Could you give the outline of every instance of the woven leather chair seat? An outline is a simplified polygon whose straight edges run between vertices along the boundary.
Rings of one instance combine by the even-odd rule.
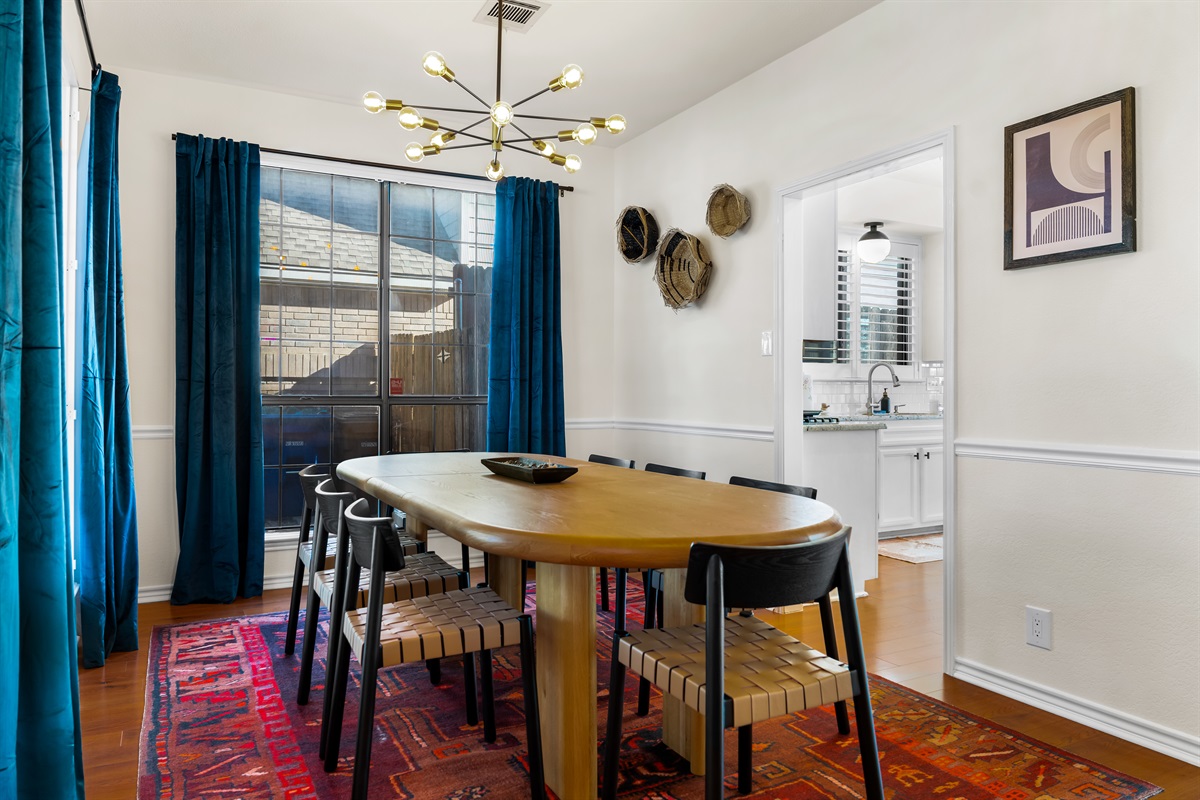
[[[489,587],[475,587],[384,605],[381,627],[381,668],[520,644],[520,612],[505,602]],[[368,609],[362,608],[345,614],[344,632],[357,658],[361,661],[366,632]]]
[[[337,540],[331,537],[327,543],[325,561],[322,569],[332,569],[335,563]],[[311,567],[313,542],[311,540],[300,544],[299,557],[306,569]]]
[[[733,616],[726,619],[725,637],[726,665],[725,694],[732,702],[732,726],[737,727],[854,697],[851,674],[847,666],[756,618]],[[635,630],[619,640],[618,657],[621,663],[694,709],[703,710],[705,706],[705,626],[700,624],[688,628]]]
[[[388,603],[444,592],[460,588],[459,571],[433,553],[410,553],[406,544],[405,568],[387,573],[385,577],[383,602]],[[327,608],[332,606],[332,596],[335,570],[329,569],[313,574],[314,589]],[[360,577],[356,606],[361,607],[367,605],[370,573],[364,570]]]

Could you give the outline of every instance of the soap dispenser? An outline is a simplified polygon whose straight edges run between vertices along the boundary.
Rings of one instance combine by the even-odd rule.
[[[887,392],[887,389],[885,388],[880,399],[880,412],[885,414],[890,412],[891,406],[891,402]]]

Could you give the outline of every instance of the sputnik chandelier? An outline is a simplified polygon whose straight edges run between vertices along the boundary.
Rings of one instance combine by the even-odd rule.
[[[569,173],[576,173],[583,164],[578,154],[560,154],[552,140],[590,145],[596,140],[600,128],[617,135],[626,129],[626,119],[620,115],[582,119],[516,113],[516,108],[545,93],[578,88],[583,80],[583,71],[578,65],[568,64],[546,87],[513,104],[502,101],[501,90],[504,2],[499,0],[497,9],[496,100],[491,105],[460,81],[439,52],[430,51],[422,58],[422,67],[429,76],[441,78],[460,87],[483,106],[485,110],[426,106],[418,106],[393,99],[386,99],[375,91],[366,92],[363,99],[365,109],[372,114],[396,110],[399,125],[407,130],[425,129],[433,132],[428,144],[413,142],[407,145],[404,152],[410,162],[417,163],[429,156],[437,156],[445,150],[490,147],[493,155],[485,170],[487,178],[498,182],[506,173],[499,156],[505,148],[545,158]],[[541,136],[532,136],[517,124],[517,119],[577,123],[576,127]],[[457,128],[449,127],[425,115],[427,111],[480,115],[479,119]],[[491,137],[470,130],[491,122]],[[510,127],[520,133],[520,137],[504,137]],[[477,141],[450,145],[458,137]],[[516,145],[529,142],[534,149]]]

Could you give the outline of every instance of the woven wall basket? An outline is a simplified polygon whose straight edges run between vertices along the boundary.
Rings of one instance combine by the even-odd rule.
[[[713,265],[706,248],[697,237],[677,229],[666,231],[658,251],[655,278],[666,305],[675,309],[687,307],[700,298],[708,287]]]
[[[636,263],[644,260],[655,252],[658,246],[660,233],[657,221],[647,209],[636,206],[628,206],[621,213],[617,221],[617,241],[620,254],[629,263]]]
[[[746,224],[750,218],[750,203],[746,197],[728,184],[721,184],[714,188],[707,202],[706,221],[709,228],[715,235],[725,238],[731,235]]]

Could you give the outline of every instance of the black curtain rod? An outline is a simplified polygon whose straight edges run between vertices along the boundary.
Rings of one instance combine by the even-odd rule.
[[[91,76],[94,81],[102,66],[97,62],[83,5],[83,0],[74,0],[80,21],[91,66]]]
[[[423,169],[409,166],[331,156],[310,154],[301,152],[277,149],[260,146],[260,151],[268,153],[329,161],[360,166],[398,170],[417,173],[491,182],[485,176],[436,170]],[[559,185],[560,198],[565,192],[573,192],[575,187],[567,185]],[[178,134],[172,134],[171,139],[176,140]]]

